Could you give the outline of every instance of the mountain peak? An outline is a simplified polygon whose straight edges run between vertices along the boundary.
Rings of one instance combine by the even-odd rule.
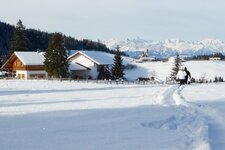
[[[111,49],[115,49],[116,46],[119,45],[121,50],[133,57],[140,57],[138,56],[133,56],[133,53],[138,54],[142,51],[147,49],[149,50],[149,54],[155,57],[163,58],[173,56],[177,50],[181,55],[189,56],[200,55],[206,54],[221,53],[225,55],[225,44],[223,41],[215,39],[206,38],[202,40],[196,41],[187,41],[174,38],[175,39],[167,39],[163,41],[157,41],[145,40],[141,38],[137,37],[138,38],[132,39],[119,40],[115,39],[103,42]]]

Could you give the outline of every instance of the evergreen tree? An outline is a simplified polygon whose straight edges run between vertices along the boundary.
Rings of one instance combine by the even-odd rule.
[[[119,46],[117,46],[116,51],[114,58],[114,63],[112,67],[112,74],[115,79],[118,79],[123,77],[124,73],[123,70],[124,72],[124,66],[123,68],[122,61],[123,61],[121,56],[121,52],[119,50]]]
[[[176,57],[174,62],[173,67],[171,71],[170,78],[170,80],[176,80],[176,77],[181,65],[182,65],[181,59],[178,52],[176,52]]]
[[[55,78],[67,77],[68,73],[68,69],[69,63],[67,59],[68,57],[67,52],[64,46],[64,39],[62,34],[60,33],[54,33],[50,38],[48,45],[48,47],[46,51],[45,58],[45,63],[44,61],[45,68],[47,72],[50,77],[57,77]]]
[[[25,26],[23,25],[21,20],[19,20],[17,24],[16,28],[11,41],[10,43],[9,52],[10,56],[14,51],[28,51],[29,49],[29,43],[30,43],[28,38],[26,37],[25,32]]]
[[[215,75],[214,82],[218,82],[219,80],[220,79],[216,76]]]

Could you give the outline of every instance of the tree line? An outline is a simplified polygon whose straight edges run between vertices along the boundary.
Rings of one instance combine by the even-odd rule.
[[[111,53],[113,53],[115,52],[106,47],[106,45],[101,43],[100,41],[94,41],[87,39],[85,39],[79,40],[72,37],[63,35],[64,39],[65,47],[66,49],[83,50],[81,49],[90,50],[94,50],[103,51]],[[28,46],[28,50],[31,51],[35,51],[38,49],[45,51],[47,49],[49,40],[53,33],[44,32],[39,30],[31,29],[25,29],[25,26],[24,27],[25,30],[24,33],[26,37],[29,41]],[[14,26],[0,21],[0,57],[2,57],[4,55],[9,55],[10,41],[12,40],[14,32],[16,31],[16,27]],[[21,21],[21,23],[22,23],[21,19],[18,23]]]
[[[199,55],[187,58],[186,60],[208,60],[213,57],[217,57],[221,59],[221,60],[225,60],[225,56],[221,53],[215,53],[215,54],[201,55]]]

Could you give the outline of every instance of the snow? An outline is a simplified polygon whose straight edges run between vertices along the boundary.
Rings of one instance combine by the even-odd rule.
[[[45,59],[44,54],[45,53],[31,52],[21,52],[17,51],[16,53],[15,51],[15,55],[19,58],[20,58],[20,59],[24,65],[43,65]]]
[[[58,150],[64,149],[69,150],[77,149],[88,150],[135,150],[139,149],[144,150],[154,149],[167,150],[217,150],[224,149],[225,145],[225,83],[195,84],[180,86],[176,84],[172,85],[166,84],[111,84],[103,82],[99,83],[95,81],[71,81],[23,80],[7,80],[1,79],[0,84],[0,150],[9,150],[13,149],[20,150],[47,150],[51,149]],[[148,77],[155,74],[157,79],[165,81],[165,79],[170,73],[173,62],[148,62],[144,63],[134,63],[138,68],[125,71],[127,79],[135,79],[138,77]],[[211,80],[215,75],[225,77],[225,61],[188,61],[183,63],[190,71],[193,77],[198,78],[204,77]],[[132,63],[130,59],[124,57],[124,61],[128,63]]]
[[[165,149],[178,150],[182,149],[187,150],[191,149],[202,150],[211,150],[223,149],[225,145],[225,113],[224,108],[225,96],[223,91],[225,84],[195,84],[184,86],[160,84],[146,85],[124,84],[124,85],[97,83],[92,81],[84,82],[32,80],[28,81],[20,80],[0,80],[0,135],[0,149],[34,150],[37,149],[47,150],[52,149],[56,150],[65,149],[81,149],[85,150],[94,149],[112,149],[130,150],[143,149]]]
[[[225,146],[225,140],[224,142],[225,136],[225,116],[224,118],[225,110],[225,95],[222,89],[224,89],[225,88],[225,84],[223,83],[221,84],[204,84],[200,85],[188,86],[182,91],[182,95],[188,100],[188,102],[194,103],[200,114],[201,113],[206,118],[208,125],[208,131],[209,143],[211,147],[212,150],[223,149]],[[193,94],[193,89],[194,91],[195,94]]]
[[[154,62],[136,63],[132,63],[134,64],[138,67],[137,68],[133,70],[125,70],[125,77],[130,80],[134,80],[138,78],[139,77],[149,77],[153,74],[152,73],[156,74],[156,78],[157,78],[163,81],[166,81],[166,78],[169,77],[171,70],[171,69],[173,66],[173,62],[169,61],[165,62],[157,61],[159,62]],[[199,79],[204,78],[208,80],[214,80],[215,76],[220,77],[225,77],[225,71],[221,68],[225,68],[225,61],[185,61],[187,62],[183,62],[182,65],[187,67],[187,68],[190,72],[192,76],[193,77],[198,80]]]
[[[69,58],[73,57],[74,56],[78,54],[76,53],[82,53],[80,54],[84,55],[98,64],[113,64],[113,60],[114,56],[115,55],[104,52],[94,51],[87,50],[89,51],[79,51],[69,56]],[[76,50],[70,50],[72,52]]]
[[[139,38],[135,39],[126,39],[122,40],[114,39],[102,42],[107,45],[110,49],[115,49],[118,44],[120,46],[120,50],[124,51],[125,53],[132,57],[137,58],[143,53],[141,52],[147,50],[148,48],[150,56],[157,58],[169,58],[170,56],[174,56],[176,55],[176,51],[180,53],[183,57],[190,56],[219,53],[225,54],[225,44],[223,41],[214,39],[205,39],[197,41],[188,41],[176,39],[169,39],[162,41],[158,41],[146,40]]]

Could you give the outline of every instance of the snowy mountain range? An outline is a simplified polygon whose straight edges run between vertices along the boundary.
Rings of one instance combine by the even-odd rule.
[[[176,39],[170,39],[163,41],[155,41],[151,40],[149,41],[139,38],[135,38],[137,39],[128,39],[122,40],[114,39],[107,41],[103,41],[104,44],[111,49],[115,49],[118,44],[120,48],[120,49],[130,56],[133,57],[140,57],[143,51],[149,50],[149,55],[158,58],[167,58],[176,54],[176,51],[180,53],[181,56],[186,57],[198,55],[205,55],[217,53],[221,53],[225,55],[225,42],[220,40],[210,39],[206,39],[198,41],[188,41]]]

